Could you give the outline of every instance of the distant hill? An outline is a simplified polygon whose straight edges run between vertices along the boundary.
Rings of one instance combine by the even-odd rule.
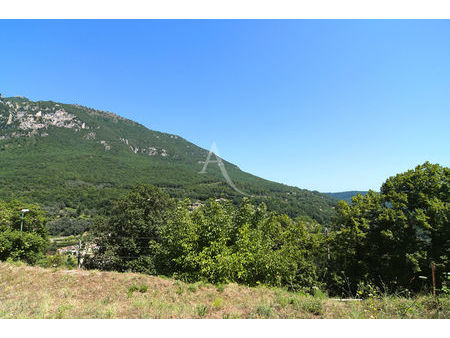
[[[188,198],[201,201],[210,198],[226,198],[238,203],[243,197],[227,184],[216,164],[209,164],[206,174],[199,174],[208,152],[179,136],[151,130],[138,123],[109,112],[97,110],[78,105],[43,101],[34,102],[22,97],[0,98],[0,199],[16,198],[24,201],[38,202],[49,210],[70,209],[76,216],[94,214],[100,209],[107,210],[111,199],[117,197],[138,182],[153,184],[162,187],[176,198]],[[334,200],[325,194],[314,192],[269,181],[242,171],[234,164],[224,161],[225,167],[233,181],[239,189],[253,196],[254,202],[265,202],[270,210],[286,213],[291,216],[308,216],[322,223],[328,223],[333,215]]]
[[[368,191],[345,191],[345,192],[325,193],[327,195],[336,200],[345,200],[345,201],[350,203],[353,196],[355,196],[358,194],[366,195]]]

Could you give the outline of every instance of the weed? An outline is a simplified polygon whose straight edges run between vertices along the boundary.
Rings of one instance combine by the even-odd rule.
[[[301,301],[300,302],[300,308],[306,312],[316,315],[321,315],[323,311],[322,300],[309,296],[307,297],[302,297]]]
[[[197,291],[197,287],[194,285],[189,285],[187,289],[188,291],[193,293]]]
[[[224,291],[225,287],[223,284],[218,284],[216,287],[217,292],[222,293]]]
[[[275,293],[276,298],[278,305],[279,303],[279,308],[285,308],[289,303],[290,305],[290,300],[289,298],[284,296],[284,295],[280,290],[276,290]]]
[[[224,306],[224,302],[222,298],[216,298],[213,303],[213,307],[216,309],[222,309]]]
[[[289,297],[288,299],[288,303],[294,307],[294,308],[298,309],[300,308],[298,299],[295,297]]]
[[[256,312],[259,317],[264,318],[269,318],[272,314],[272,310],[270,306],[269,305],[261,304],[256,308]]]
[[[143,293],[147,292],[148,288],[148,286],[144,284],[142,284],[139,288],[139,292],[142,293]]]
[[[113,318],[115,314],[115,311],[112,309],[108,309],[105,311],[104,318],[109,319]]]
[[[203,317],[205,317],[208,311],[208,306],[204,304],[198,304],[196,308],[197,315],[202,318]]]
[[[318,299],[324,300],[328,298],[328,296],[321,290],[317,288],[315,288],[313,292],[314,297]]]
[[[128,289],[127,293],[128,297],[131,297],[132,296],[134,292],[139,290],[138,286],[136,284],[132,284]]]
[[[55,316],[56,319],[60,319],[64,318],[64,315],[66,311],[71,309],[72,307],[72,305],[66,304],[58,307],[56,311]]]

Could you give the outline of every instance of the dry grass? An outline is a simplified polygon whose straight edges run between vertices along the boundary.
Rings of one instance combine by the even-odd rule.
[[[77,270],[55,270],[29,266],[21,264],[0,263],[0,318],[449,318],[449,298],[443,298],[438,305],[430,297],[422,297],[413,299],[395,298],[374,299],[357,302],[339,302],[331,299],[301,295],[288,292],[282,289],[261,287],[253,288],[232,284],[217,286],[203,283],[187,284],[175,280],[139,274]]]

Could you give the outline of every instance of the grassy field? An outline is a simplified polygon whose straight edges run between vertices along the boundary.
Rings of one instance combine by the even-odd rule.
[[[282,289],[261,287],[252,288],[235,284],[221,285],[214,285],[203,283],[187,284],[176,280],[139,274],[78,270],[57,270],[28,266],[24,264],[0,263],[0,318],[450,318],[450,297],[440,298],[437,303],[430,296],[422,296],[415,298],[386,297],[344,302],[328,298],[321,294],[310,296],[288,292]]]

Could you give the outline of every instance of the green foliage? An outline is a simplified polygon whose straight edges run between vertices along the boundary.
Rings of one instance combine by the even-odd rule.
[[[256,313],[259,317],[264,318],[270,318],[273,312],[271,307],[269,305],[265,304],[260,304],[256,309]]]
[[[47,255],[43,257],[36,262],[36,265],[46,268],[64,268],[71,269],[75,267],[76,267],[77,263],[74,257],[67,255],[62,255],[57,254],[53,255]]]
[[[194,285],[189,285],[187,289],[188,291],[193,293],[197,291],[197,287]]]
[[[351,203],[352,202],[352,198],[357,195],[360,194],[363,196],[367,194],[367,191],[344,191],[346,192],[327,193],[325,194],[336,200],[343,200],[347,202],[347,203]]]
[[[144,284],[139,287],[139,291],[140,293],[144,293],[148,291],[148,286]]]
[[[91,219],[86,219],[70,217],[63,217],[50,221],[48,224],[49,233],[52,235],[66,236],[73,235],[77,235],[83,233],[89,229],[92,223]]]
[[[25,205],[15,200],[8,203],[0,201],[0,260],[22,260],[32,264],[36,263],[44,254],[48,246],[48,236],[44,214],[37,205]],[[23,221],[22,231],[20,231],[22,222],[22,208],[30,210],[24,214]]]
[[[211,200],[204,206],[190,213],[183,203],[178,205],[174,217],[161,228],[161,249],[159,261],[173,263],[165,267],[168,272],[192,281],[205,280],[215,283],[237,282],[252,285],[263,283],[271,285],[285,285],[292,289],[311,288],[318,283],[315,261],[320,259],[324,253],[320,245],[324,238],[317,224],[294,221],[285,215],[278,215],[268,212],[263,204],[255,208],[247,199],[237,208],[228,203],[221,203]]]
[[[215,298],[215,300],[213,302],[212,306],[216,309],[218,310],[223,308],[224,306],[224,300],[221,298]]]
[[[328,298],[327,294],[323,292],[323,291],[318,288],[315,288],[313,292],[313,295],[315,298],[324,300]]]
[[[253,285],[260,283],[279,286],[283,285],[293,290],[302,289],[312,290],[313,287],[320,285],[317,269],[325,253],[323,247],[324,237],[321,227],[313,221],[293,220],[286,216],[268,212],[264,204],[255,207],[246,198],[238,208],[229,202],[209,200],[205,205],[191,212],[188,201],[181,201],[176,204],[171,198],[157,188],[142,185],[137,187],[125,197],[116,202],[108,219],[96,223],[92,230],[99,249],[87,265],[99,268],[123,271],[132,271],[171,275],[186,281],[199,281],[203,280],[214,283],[238,282]],[[218,286],[218,290],[223,290],[223,286]]]
[[[301,297],[298,306],[304,311],[310,313],[314,315],[321,315],[323,312],[323,301],[322,299],[310,296],[303,296],[305,297]]]
[[[196,310],[197,314],[200,318],[205,317],[208,312],[209,309],[207,305],[203,304],[199,304],[198,306],[197,304]]]
[[[426,162],[416,168],[390,178],[383,184],[379,195],[371,190],[364,196],[358,194],[350,205],[343,201],[338,202],[336,217],[329,239],[331,250],[331,259],[329,263],[329,286],[334,292],[354,295],[361,283],[373,285],[381,290],[399,291],[407,289],[419,291],[423,283],[420,276],[431,276],[430,262],[435,262],[438,276],[450,271],[450,192],[450,169]],[[442,284],[444,278],[438,278],[438,287]]]
[[[165,193],[158,188],[143,185],[139,185],[127,195],[115,202],[111,210],[111,216],[107,219],[97,219],[92,232],[99,250],[91,261],[86,261],[86,266],[97,266],[107,270],[143,272],[153,274],[157,273],[157,262],[155,258],[160,246],[159,229],[167,223],[175,205],[174,201]]]
[[[75,234],[88,229],[89,225],[82,216],[96,214],[98,210],[109,211],[110,201],[117,198],[139,183],[148,183],[164,188],[173,198],[206,201],[209,197],[230,199],[237,206],[243,198],[226,183],[217,165],[210,164],[205,175],[198,174],[209,152],[177,136],[150,130],[141,125],[113,114],[76,105],[63,104],[47,101],[34,102],[24,98],[2,98],[0,102],[0,160],[2,167],[0,174],[0,198],[9,200],[19,196],[22,201],[41,203],[50,214],[50,229],[52,235],[66,235]],[[224,161],[228,173],[235,184],[243,191],[253,196],[253,204],[265,203],[269,210],[285,213],[292,217],[306,215],[321,223],[330,223],[335,202],[325,195],[265,180],[244,172],[231,163]],[[39,130],[32,136],[20,129],[17,123],[6,125],[10,113],[16,117],[18,110],[34,116],[36,112],[55,113],[58,109],[63,109],[85,123],[90,129],[75,129],[52,126]],[[149,146],[157,149],[158,154],[149,156],[148,152]],[[67,215],[63,210],[75,210],[75,215]],[[161,156],[162,149],[166,150],[168,156]],[[107,151],[102,141],[112,147]],[[16,108],[11,108],[7,103],[12,103]]]
[[[128,289],[127,294],[128,297],[130,297],[134,294],[133,293],[139,290],[139,288],[136,284],[132,284]]]

